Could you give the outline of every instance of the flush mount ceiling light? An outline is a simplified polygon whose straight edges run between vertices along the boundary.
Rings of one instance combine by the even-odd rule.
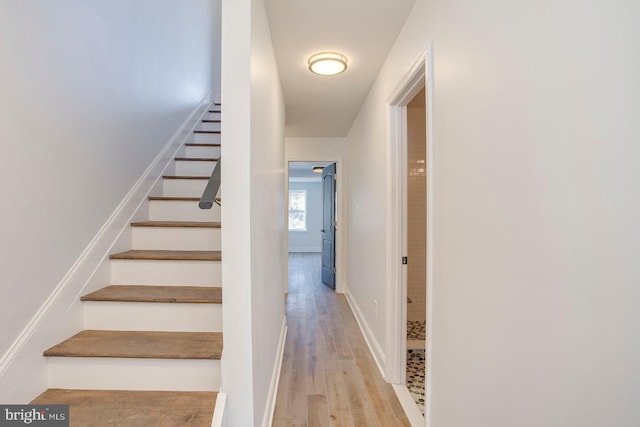
[[[308,60],[309,70],[316,74],[328,76],[343,73],[347,68],[347,58],[342,54],[334,52],[323,52],[312,55]]]
[[[313,172],[318,173],[322,173],[324,167],[322,166],[315,166],[312,168]]]

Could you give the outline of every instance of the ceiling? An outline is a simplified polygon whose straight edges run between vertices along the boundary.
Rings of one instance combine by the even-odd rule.
[[[294,180],[298,179],[313,180],[321,181],[322,174],[313,172],[313,166],[326,166],[332,163],[330,162],[289,162],[288,166],[289,170],[289,175],[290,179]]]
[[[291,137],[341,137],[346,136],[415,0],[265,0],[275,52],[285,99],[286,113],[285,135]],[[337,51],[348,57],[348,71],[336,76],[318,76],[308,71],[307,60],[312,54],[323,51]]]

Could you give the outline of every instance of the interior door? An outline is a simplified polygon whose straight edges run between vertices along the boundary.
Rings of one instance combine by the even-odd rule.
[[[322,280],[325,285],[335,290],[335,233],[336,228],[335,224],[336,200],[336,186],[335,184],[336,164],[334,163],[323,168],[322,176],[323,194],[323,213],[322,240]]]

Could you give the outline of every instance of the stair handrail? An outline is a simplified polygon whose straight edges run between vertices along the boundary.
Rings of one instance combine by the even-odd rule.
[[[215,201],[217,203],[216,197],[220,187],[221,179],[221,174],[220,170],[221,164],[221,159],[219,158],[209,179],[205,189],[201,198],[199,202],[199,209],[211,209]]]

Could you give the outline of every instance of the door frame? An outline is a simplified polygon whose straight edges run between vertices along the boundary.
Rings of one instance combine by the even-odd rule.
[[[434,177],[433,162],[434,143],[433,132],[433,66],[432,43],[429,42],[426,47],[418,56],[404,74],[387,100],[388,141],[386,233],[387,241],[387,295],[386,352],[385,375],[388,381],[395,384],[404,384],[406,373],[406,350],[407,286],[406,269],[401,263],[401,258],[406,255],[406,209],[407,167],[406,160],[407,138],[407,103],[424,87],[426,91],[426,158],[427,203],[426,246],[427,250],[426,269],[426,333],[425,414],[426,426],[430,426],[432,385],[431,380],[432,343],[433,263],[433,181]]]
[[[289,183],[289,163],[294,162],[324,162],[336,164],[336,193],[337,197],[336,212],[336,232],[335,236],[337,243],[335,246],[335,261],[336,267],[335,292],[340,293],[345,293],[347,268],[346,267],[346,218],[345,214],[346,200],[346,189],[345,160],[342,158],[326,158],[321,156],[309,155],[299,155],[289,158],[285,158],[285,166],[286,170],[285,177],[285,222],[287,239],[285,244],[288,261],[289,238],[288,225],[288,205]],[[287,271],[284,293],[288,293],[288,268]]]

